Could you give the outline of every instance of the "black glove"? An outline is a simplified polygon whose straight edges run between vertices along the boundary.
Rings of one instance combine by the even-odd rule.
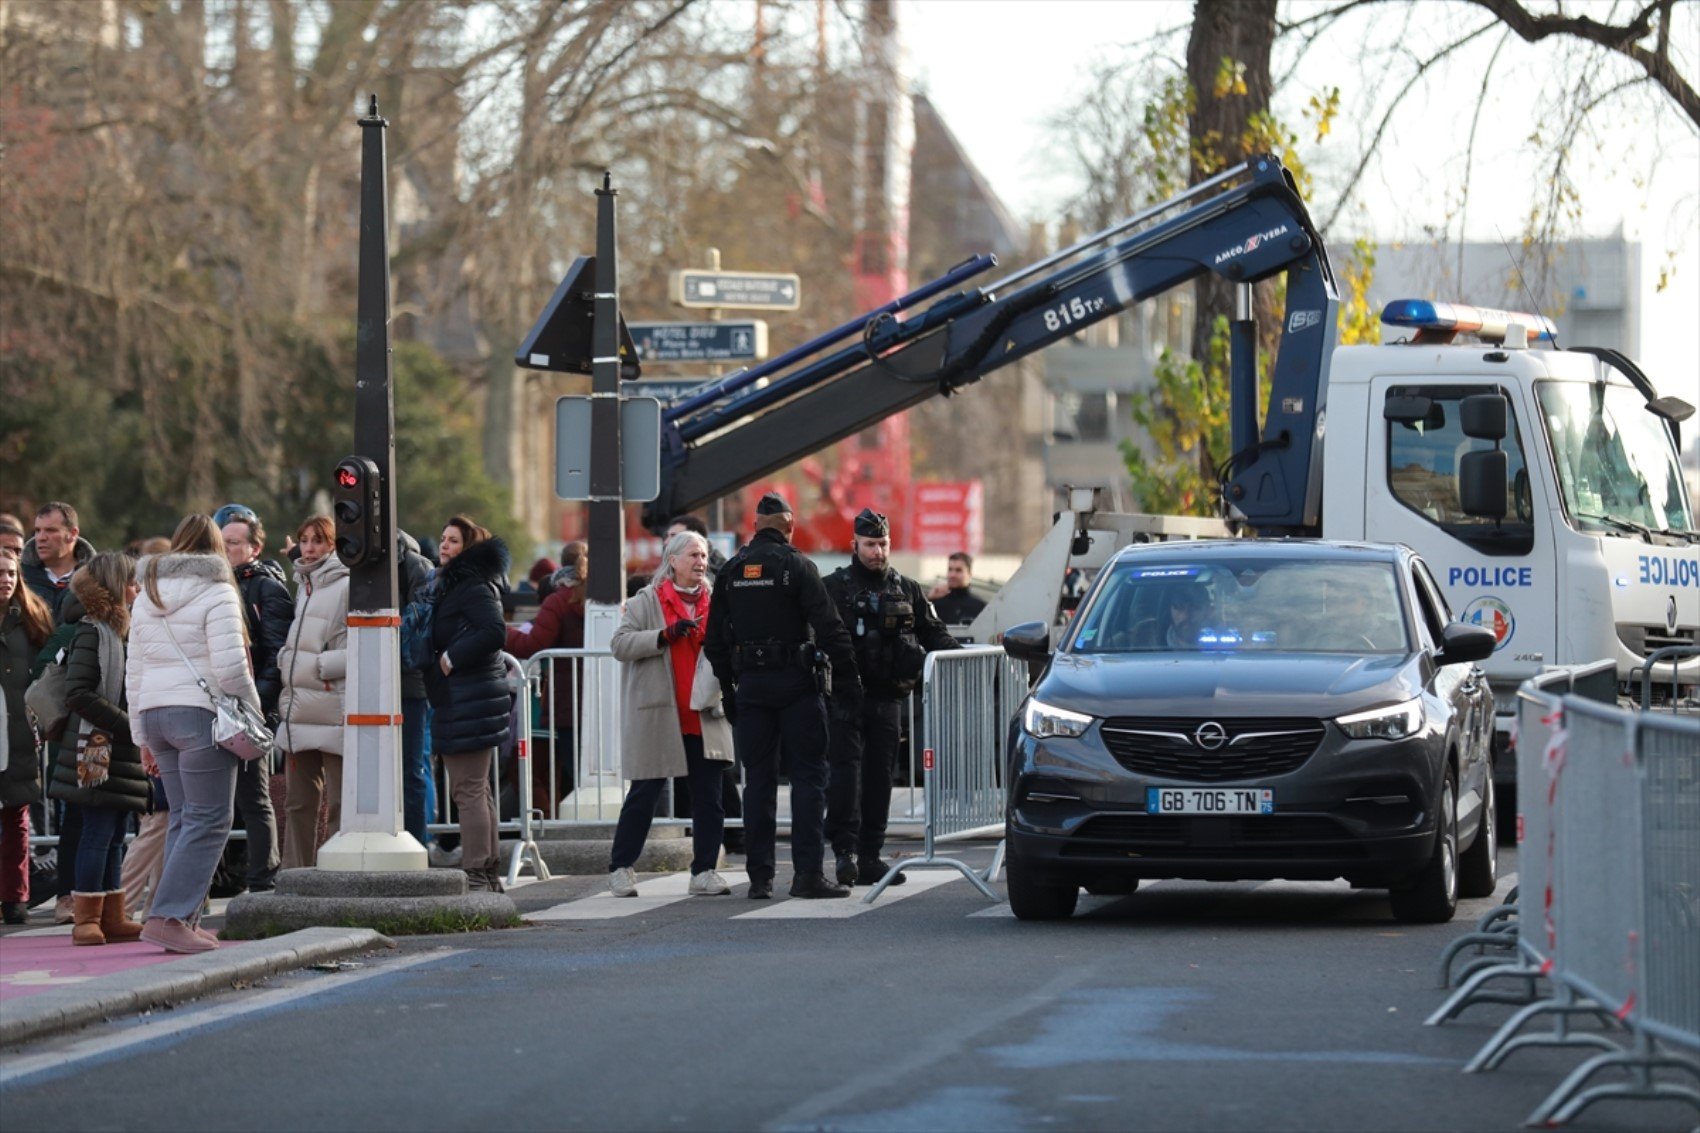
[[[667,642],[677,642],[697,630],[699,624],[693,619],[682,618],[675,621],[662,632]]]

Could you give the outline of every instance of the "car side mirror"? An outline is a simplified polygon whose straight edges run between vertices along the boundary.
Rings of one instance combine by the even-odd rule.
[[[1497,639],[1493,631],[1483,627],[1462,622],[1452,622],[1445,627],[1436,660],[1441,666],[1478,661],[1489,657],[1496,647]]]
[[[1013,626],[1002,635],[1002,644],[1008,656],[1027,661],[1044,661],[1050,654],[1049,628],[1043,621],[1030,621]]]

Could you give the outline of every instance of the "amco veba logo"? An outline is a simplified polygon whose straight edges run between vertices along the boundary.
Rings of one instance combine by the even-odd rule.
[[[1473,599],[1462,612],[1461,620],[1466,623],[1484,627],[1493,631],[1496,639],[1495,652],[1503,649],[1515,633],[1515,617],[1510,607],[1500,599],[1490,596]]]

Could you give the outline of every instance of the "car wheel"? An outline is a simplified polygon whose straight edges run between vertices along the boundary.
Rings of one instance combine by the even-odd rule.
[[[1411,883],[1392,890],[1390,897],[1393,914],[1398,921],[1418,923],[1441,923],[1451,920],[1456,910],[1458,890],[1456,783],[1453,771],[1448,767],[1437,811],[1435,845],[1429,860]]]
[[[1497,805],[1494,786],[1490,777],[1487,781],[1480,827],[1472,844],[1460,857],[1458,889],[1461,897],[1479,898],[1492,896],[1497,883],[1497,856],[1498,852]]]
[[[1011,858],[1007,864],[1007,888],[1012,912],[1020,920],[1061,920],[1071,917],[1078,903],[1079,887],[1075,884],[1050,882],[1035,876],[1017,860]]]

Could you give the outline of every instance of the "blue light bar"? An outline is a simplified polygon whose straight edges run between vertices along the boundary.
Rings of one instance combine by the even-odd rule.
[[[1386,304],[1381,321],[1391,325],[1415,328],[1423,332],[1439,332],[1426,339],[1448,341],[1457,333],[1470,333],[1486,341],[1503,342],[1511,324],[1524,326],[1530,342],[1553,342],[1556,337],[1556,327],[1550,320],[1537,314],[1418,299],[1399,299]]]

